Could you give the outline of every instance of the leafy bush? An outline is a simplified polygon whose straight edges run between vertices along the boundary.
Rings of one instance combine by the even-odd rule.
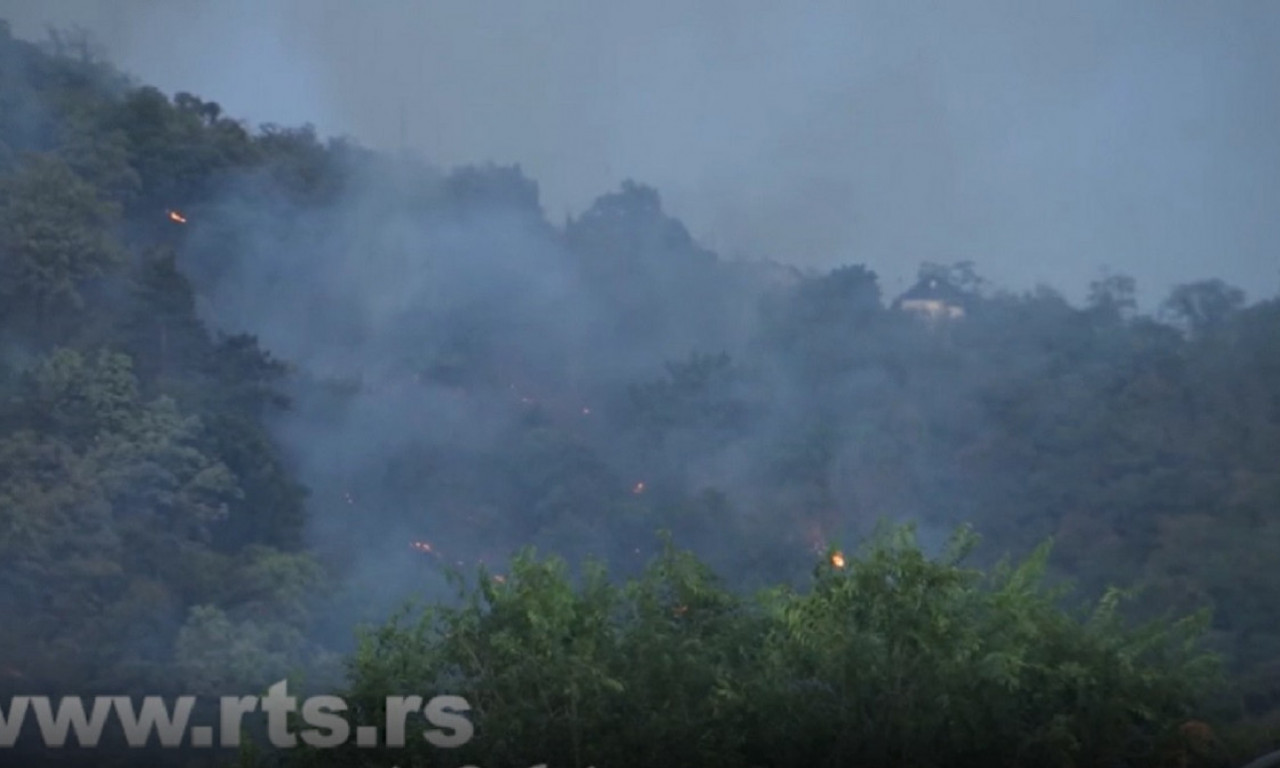
[[[381,724],[386,695],[462,695],[471,703],[476,736],[460,750],[442,750],[409,738],[408,754],[387,756],[400,764],[635,766],[989,765],[1030,766],[1159,765],[1172,754],[1178,725],[1188,720],[1216,673],[1216,659],[1200,649],[1205,615],[1130,627],[1117,610],[1123,595],[1115,590],[1085,613],[1063,609],[1063,591],[1044,584],[1047,544],[1023,563],[982,572],[961,566],[976,539],[962,528],[940,558],[925,557],[910,527],[883,529],[853,558],[820,562],[809,590],[771,589],[747,598],[725,590],[697,558],[668,545],[640,578],[614,585],[598,563],[575,578],[563,561],[524,551],[514,558],[505,577],[481,571],[472,583],[459,578],[460,603],[405,611],[386,625],[366,632],[349,668],[354,724]],[[293,752],[296,765],[359,765],[371,752],[350,750]]]

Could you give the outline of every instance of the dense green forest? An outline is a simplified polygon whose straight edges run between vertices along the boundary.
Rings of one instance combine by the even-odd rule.
[[[0,685],[11,693],[246,694],[284,677],[376,699],[383,692],[461,692],[477,703],[478,738],[465,757],[479,764],[670,765],[1232,765],[1274,746],[1280,714],[1280,581],[1268,559],[1280,546],[1280,298],[1253,299],[1213,278],[1175,288],[1155,313],[1139,313],[1132,279],[1103,275],[1080,307],[1048,287],[1020,294],[988,284],[969,263],[921,265],[920,281],[955,309],[930,316],[883,292],[874,273],[856,263],[821,273],[723,259],[699,245],[647,186],[629,182],[558,226],[543,215],[536,185],[515,168],[484,166],[447,171],[296,128],[249,128],[213,103],[136,84],[71,37],[29,44],[0,26]],[[353,760],[345,751],[295,759]],[[413,596],[427,607],[392,613]]]

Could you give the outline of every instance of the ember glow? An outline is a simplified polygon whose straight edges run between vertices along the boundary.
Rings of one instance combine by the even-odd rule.
[[[841,569],[845,567],[846,563],[844,556],[841,552],[837,551],[832,554],[830,558],[831,564],[836,568]]]
[[[187,223],[187,219],[180,213],[173,210],[168,211],[168,216],[171,221],[178,223],[183,224]]]

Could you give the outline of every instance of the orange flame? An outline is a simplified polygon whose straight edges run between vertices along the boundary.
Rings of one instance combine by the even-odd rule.
[[[187,219],[180,213],[171,209],[168,213],[169,219],[177,223],[183,224],[187,223]]]
[[[837,551],[832,554],[830,558],[831,563],[835,568],[840,569],[844,568],[846,564],[845,558],[841,552]]]

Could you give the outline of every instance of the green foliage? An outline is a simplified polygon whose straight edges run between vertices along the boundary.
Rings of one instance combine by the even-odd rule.
[[[729,356],[722,353],[718,355],[695,354],[685,361],[667,364],[667,378],[634,386],[630,390],[635,416],[645,428],[662,431],[678,428],[710,428],[720,430],[742,428],[746,407],[733,393],[736,375]]]
[[[281,621],[245,619],[236,622],[215,606],[194,606],[175,641],[174,671],[181,677],[184,692],[201,696],[242,695],[247,691],[260,690],[266,684],[301,674],[300,659],[308,658],[307,667],[313,671],[333,662],[309,657],[310,645],[298,627]]]
[[[748,599],[729,591],[692,555],[667,546],[641,576],[620,585],[607,580],[602,566],[590,565],[575,580],[562,560],[521,552],[500,581],[482,569],[474,582],[460,581],[460,604],[408,612],[365,634],[350,667],[351,697],[367,704],[354,715],[357,723],[379,723],[386,695],[464,695],[471,705],[476,738],[448,759],[495,764],[782,766],[824,764],[1086,766],[1123,754],[1131,765],[1158,765],[1167,736],[1188,714],[1214,675],[1214,658],[1202,651],[1203,616],[1133,628],[1122,619],[1114,592],[1084,616],[1062,608],[1062,590],[1046,587],[1047,546],[1022,563],[986,573],[960,565],[976,540],[962,529],[938,559],[925,556],[909,528],[885,528],[841,567],[822,561],[807,592],[775,587]],[[428,745],[409,743],[407,754],[388,754],[385,759],[438,761],[443,756]],[[301,765],[318,756],[298,755]]]
[[[77,176],[62,160],[50,155],[28,155],[13,174],[0,178],[0,319],[44,341],[68,327],[64,315],[77,313],[85,308],[84,287],[87,281],[102,276],[123,258],[110,232],[119,214],[116,207],[100,198],[96,188]]]
[[[484,745],[514,759],[589,758],[605,747],[652,763],[670,759],[727,764],[759,748],[776,763],[931,760],[945,744],[969,761],[1000,762],[1012,743],[1025,764],[1118,759],[1175,715],[1201,671],[1173,642],[1194,628],[1158,619],[1212,609],[1207,641],[1224,655],[1231,678],[1214,711],[1263,743],[1280,702],[1274,568],[1280,488],[1280,300],[1245,305],[1243,292],[1212,279],[1175,288],[1157,319],[1139,315],[1132,278],[1104,275],[1078,309],[1050,290],[996,294],[968,263],[922,266],[920,278],[943,280],[964,295],[964,320],[922,324],[886,301],[875,273],[856,264],[801,278],[719,261],[663,210],[657,191],[628,181],[558,232],[543,219],[535,183],[515,168],[470,168],[443,175],[298,128],[247,129],[212,102],[130,83],[74,35],[31,46],[0,25],[0,617],[0,683],[27,688],[233,688],[328,659],[305,636],[331,580],[305,548],[308,515],[340,504],[355,548],[443,528],[483,549],[531,541],[560,553],[607,552],[615,576],[642,562],[638,541],[658,524],[676,531],[740,586],[778,583],[805,569],[804,552],[887,519],[921,519],[924,532],[968,521],[985,535],[973,558],[983,566],[1008,553],[1037,552],[1029,566],[986,574],[926,558],[900,533],[881,540],[843,570],[822,565],[810,592],[775,591],[762,603],[737,598],[676,554],[622,588],[526,556],[501,585],[482,579],[463,613],[437,612],[414,646],[366,646],[361,679],[417,670],[405,684],[476,685],[486,710],[514,734]],[[551,301],[407,305],[387,338],[374,338],[362,309],[372,297],[314,297],[317,325],[332,325],[362,365],[427,373],[392,387],[435,403],[409,415],[493,439],[408,441],[334,475],[287,460],[278,418],[362,434],[373,385],[326,393],[250,335],[220,336],[196,314],[209,293],[228,300],[229,280],[250,266],[290,292],[355,243],[379,281],[411,285],[433,269],[491,268],[490,243],[454,245],[493,230],[512,231],[520,265],[537,252],[566,290]],[[1034,577],[1040,568],[1051,583],[1069,575],[1093,598],[1116,582],[1142,587],[1143,601],[1106,602],[1092,619],[1065,614]],[[509,382],[531,380],[541,389],[536,407],[510,404]],[[540,329],[580,323],[580,331],[544,340]],[[1122,620],[1157,620],[1142,631],[1121,631]],[[372,383],[374,370],[333,374]],[[386,348],[417,361],[374,359]]]
[[[181,684],[157,668],[168,652],[162,637],[173,637],[184,605],[203,606],[216,599],[224,609],[257,611],[256,623],[244,624],[245,632],[287,636],[292,651],[305,647],[297,633],[307,624],[306,597],[318,582],[311,558],[249,548],[240,556],[219,555],[207,547],[211,538],[244,495],[233,469],[202,450],[208,442],[199,418],[185,413],[167,395],[144,401],[128,356],[102,351],[89,359],[74,350],[58,349],[36,363],[23,378],[15,414],[18,430],[0,440],[0,551],[3,558],[4,608],[29,618],[3,635],[10,663],[23,680],[52,686],[134,684],[146,680],[168,687]],[[192,671],[191,645],[212,631],[187,640],[179,666]],[[205,681],[209,671],[190,672]]]

